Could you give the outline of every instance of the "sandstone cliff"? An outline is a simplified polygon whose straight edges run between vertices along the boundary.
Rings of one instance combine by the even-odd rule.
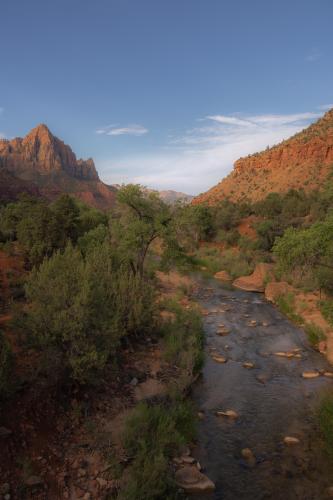
[[[205,203],[214,204],[224,198],[228,198],[235,202],[247,199],[251,201],[257,201],[264,198],[271,192],[284,192],[291,188],[303,188],[308,191],[322,187],[333,168],[333,109],[331,109],[321,119],[293,137],[263,152],[239,159],[235,162],[233,171],[217,185],[212,188],[207,192],[195,198],[194,203]]]
[[[98,208],[107,209],[113,205],[116,189],[101,182],[92,159],[85,160],[77,159],[70,147],[52,134],[46,125],[42,124],[35,128],[24,138],[16,138],[12,140],[0,140],[0,199],[9,199],[15,197],[18,193],[23,191],[53,199],[63,193],[69,193]]]

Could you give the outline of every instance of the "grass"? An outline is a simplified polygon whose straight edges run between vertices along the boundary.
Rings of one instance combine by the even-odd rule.
[[[320,305],[320,309],[324,317],[332,327],[333,325],[333,301],[332,299],[330,300],[326,300],[321,302]]]
[[[203,364],[203,344],[204,340],[202,322],[201,316],[196,308],[185,309],[178,304],[175,300],[168,300],[163,303],[162,307],[169,312],[173,313],[173,317],[164,323],[161,328],[161,332],[163,339],[163,351],[165,360],[169,363],[179,368],[179,375],[176,381],[177,389],[182,392],[187,389],[194,376],[200,372]]]
[[[220,249],[208,247],[201,247],[196,254],[196,263],[198,267],[206,267],[208,271],[212,274],[222,270],[227,270],[231,276],[234,279],[240,276],[252,274],[251,273],[254,267],[251,256],[244,252],[236,252],[230,249],[222,251]]]
[[[307,323],[304,327],[304,329],[307,335],[309,341],[313,346],[318,344],[320,341],[325,340],[326,337],[324,331],[317,325],[313,323]]]
[[[324,439],[327,452],[331,460],[333,461],[333,394],[326,396],[322,401],[319,408],[318,415],[319,425]]]
[[[173,500],[182,498],[174,481],[172,469],[170,463],[172,457],[176,455],[185,444],[194,439],[195,435],[195,424],[194,411],[190,403],[180,400],[168,400],[156,405],[151,406],[146,403],[139,404],[127,422],[123,438],[124,448],[131,461],[131,465],[127,471],[125,485],[118,498],[122,500]]]
[[[293,293],[289,292],[288,294],[282,295],[277,298],[277,305],[280,311],[287,316],[290,320],[299,325],[303,324],[303,319],[300,315],[295,312],[295,298]]]

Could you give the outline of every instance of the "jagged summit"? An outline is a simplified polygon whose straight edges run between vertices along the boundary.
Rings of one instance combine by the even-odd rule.
[[[42,123],[35,127],[23,138],[17,138],[10,140],[0,140],[0,172],[2,180],[0,196],[4,191],[7,185],[5,179],[9,178],[4,172],[9,173],[12,179],[17,179],[17,184],[21,185],[20,181],[29,181],[45,196],[52,197],[62,192],[67,192],[86,200],[90,204],[103,208],[108,208],[113,203],[115,189],[104,184],[100,180],[94,162],[91,158],[87,160],[77,159],[72,149],[61,140],[52,134],[47,125]]]
[[[239,159],[235,162],[233,171],[218,184],[205,193],[196,197],[193,203],[205,203],[214,204],[224,198],[228,198],[234,201],[248,200],[257,201],[264,198],[271,192],[284,192],[292,188],[296,189],[303,188],[307,191],[321,188],[332,171],[333,167],[333,108],[316,122],[287,140],[260,153],[256,153]]]

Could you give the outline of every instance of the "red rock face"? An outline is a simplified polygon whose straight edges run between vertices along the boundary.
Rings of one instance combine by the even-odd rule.
[[[92,159],[85,160],[77,159],[70,147],[52,134],[46,125],[41,124],[35,128],[24,138],[16,138],[10,141],[6,140],[0,140],[0,199],[12,198],[22,191],[40,194],[48,198],[53,199],[63,193],[71,194],[96,207],[102,209],[110,208],[114,203],[116,189],[101,182]]]
[[[194,203],[205,203],[214,204],[226,197],[234,201],[239,201],[247,199],[251,201],[257,201],[264,198],[271,192],[285,192],[292,188],[296,189],[303,188],[307,191],[320,188],[324,185],[325,181],[332,171],[333,167],[333,108],[319,120],[308,128],[286,141],[261,153],[242,158],[235,162],[233,171],[217,185],[202,195],[195,198]]]

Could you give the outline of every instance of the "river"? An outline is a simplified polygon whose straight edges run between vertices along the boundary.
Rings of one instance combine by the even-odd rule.
[[[324,357],[311,348],[303,331],[288,320],[260,294],[228,289],[214,279],[201,279],[194,297],[207,313],[204,317],[204,327],[206,338],[206,358],[202,376],[193,388],[192,397],[199,411],[203,414],[199,424],[198,444],[195,454],[207,475],[216,485],[216,492],[201,498],[219,500],[259,500],[264,499],[289,500],[318,500],[327,498],[326,488],[333,485],[333,471],[326,456],[315,416],[318,403],[325,392],[333,388],[333,380],[323,376],[308,380],[301,377],[303,370],[332,370]],[[233,409],[240,415],[235,419],[217,416],[216,410]],[[301,357],[288,359],[276,356],[275,351],[293,351]],[[243,458],[241,452],[245,448],[250,448],[255,457],[255,464]],[[285,436],[298,437],[300,444],[286,445],[283,440]],[[228,358],[226,363],[218,363],[211,358],[216,352]],[[230,333],[220,337],[216,332],[222,323]],[[255,364],[251,369],[242,367],[245,361]]]

